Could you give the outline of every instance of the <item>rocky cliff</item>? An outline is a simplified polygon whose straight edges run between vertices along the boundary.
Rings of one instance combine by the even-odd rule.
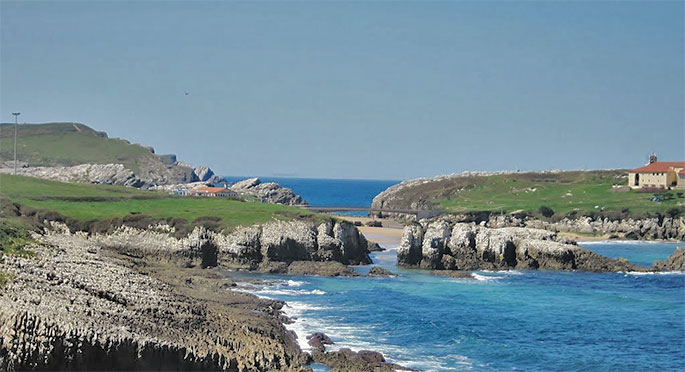
[[[87,183],[101,183],[134,187],[139,188],[146,187],[148,183],[135,175],[131,170],[127,169],[121,164],[81,164],[81,165],[66,167],[24,167],[18,168],[17,174],[25,176],[40,178],[64,182]],[[0,173],[13,173],[13,168],[11,164],[5,164],[5,167],[0,168]]]
[[[607,218],[580,217],[573,219],[566,218],[556,221],[546,221],[528,217],[518,217],[511,215],[499,216],[488,216],[487,226],[495,228],[500,227],[525,227],[548,230],[558,232],[568,232],[584,234],[600,234],[615,235],[619,238],[653,240],[657,239],[670,240],[685,240],[685,217],[659,217],[638,219],[628,218],[621,220],[611,220]]]
[[[168,185],[182,185],[201,182],[205,185],[221,182],[223,178],[216,176],[211,169],[204,167],[193,168],[185,165],[175,164],[161,168],[140,170],[137,174],[122,164],[81,164],[73,166],[56,166],[52,167],[32,166],[22,164],[17,170],[17,174],[27,176],[64,182],[87,183],[100,183],[140,188],[146,188],[162,187]],[[12,174],[14,170],[13,162],[4,162],[0,167],[0,173]]]
[[[271,272],[286,272],[291,263],[298,261],[336,262],[344,264],[367,264],[371,262],[368,249],[368,242],[352,223],[344,221],[336,221],[331,219],[317,224],[300,221],[276,221],[266,224],[240,228],[228,234],[213,232],[201,227],[196,227],[187,237],[174,238],[175,228],[164,225],[153,226],[143,230],[124,226],[111,233],[94,235],[88,238],[101,246],[109,247],[129,256],[138,257],[153,257],[159,260],[186,260],[192,264],[204,267],[220,266],[239,269],[259,270]]]
[[[558,239],[555,233],[544,230],[514,227],[494,228],[454,222],[448,218],[440,218],[429,222],[425,220],[423,224],[411,224],[405,228],[398,253],[398,265],[443,270],[474,270],[533,269],[571,270],[603,272],[626,271],[639,271],[646,270],[621,259],[612,259],[598,255],[573,243]]]
[[[126,256],[112,256],[109,251],[84,235],[61,233],[36,237],[42,243],[29,248],[36,254],[31,259],[4,255],[0,259],[0,269],[12,274],[14,279],[0,291],[0,370],[199,370],[250,371],[305,371],[307,359],[299,350],[292,336],[281,324],[280,303],[256,298],[250,295],[230,291],[230,281],[219,280],[176,267],[166,270],[167,274],[151,271],[155,264]]]
[[[294,193],[291,189],[283,187],[276,183],[272,182],[263,183],[259,178],[251,178],[236,183],[231,186],[231,189],[239,193],[251,195],[257,198],[264,203],[271,203],[289,205],[307,205],[307,202],[300,196]]]

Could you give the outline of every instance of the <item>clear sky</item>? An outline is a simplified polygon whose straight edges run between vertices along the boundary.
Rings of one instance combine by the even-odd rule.
[[[246,3],[189,1],[173,2],[15,2],[1,1],[0,120],[12,122],[11,111],[21,111],[22,122],[76,121],[117,136],[154,146],[158,153],[176,153],[181,160],[207,165],[224,175],[285,175],[301,177],[401,179],[474,170],[588,169],[641,166],[653,150],[664,160],[685,160],[685,9],[682,1],[664,2],[258,2]]]

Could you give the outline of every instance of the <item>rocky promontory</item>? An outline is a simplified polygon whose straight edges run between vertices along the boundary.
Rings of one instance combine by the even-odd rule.
[[[355,275],[346,265],[370,263],[367,241],[352,223],[331,219],[315,221],[274,221],[266,224],[239,228],[229,233],[215,232],[198,226],[187,235],[179,237],[174,227],[162,224],[151,225],[144,229],[121,225],[105,233],[72,231],[64,223],[46,223],[44,234],[33,233],[36,243],[26,248],[33,253],[31,257],[0,255],[0,270],[12,278],[0,292],[0,370],[150,370],[309,371],[308,356],[301,352],[294,337],[283,325],[282,302],[259,299],[252,295],[231,290],[235,285],[226,275],[210,268],[219,267],[235,270],[255,270],[303,275]]]
[[[0,268],[14,278],[0,292],[0,370],[186,370],[263,371],[307,371],[307,357],[301,353],[293,337],[281,324],[280,303],[229,290],[230,286],[222,276],[212,276],[212,271],[196,269],[182,269],[177,265],[168,266],[155,260],[118,254],[82,234],[50,233],[37,237],[38,243],[30,247],[34,257],[26,258],[6,255],[0,256]]]
[[[239,193],[255,196],[260,201],[266,203],[289,205],[297,206],[302,205],[307,205],[307,203],[301,196],[294,193],[292,189],[284,187],[274,182],[268,182],[264,183],[258,178],[252,178],[237,182],[230,187],[230,189]]]
[[[175,228],[167,225],[155,225],[145,229],[122,226],[111,232],[91,235],[88,239],[133,257],[152,257],[158,260],[187,260],[193,265],[204,267],[220,266],[232,269],[255,270],[270,272],[286,272],[288,265],[300,261],[334,262],[346,265],[366,264],[370,263],[367,239],[349,222],[330,219],[319,223],[300,221],[275,221],[261,225],[240,227],[229,233],[214,232],[203,227],[195,227],[188,236],[176,237]]]
[[[457,223],[447,218],[440,218],[433,221],[408,225],[404,230],[397,257],[398,265],[403,266],[443,270],[488,270],[533,269],[568,270],[603,272],[628,271],[642,271],[647,270],[622,259],[610,259],[583,248],[572,242],[562,240],[557,237],[556,233],[544,230],[512,227],[502,228],[490,228],[473,224]]]

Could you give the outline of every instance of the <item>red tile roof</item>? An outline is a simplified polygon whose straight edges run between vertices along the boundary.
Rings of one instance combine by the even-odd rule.
[[[224,191],[227,189],[220,187],[199,187],[192,190],[195,192],[214,193],[219,193]]]
[[[672,168],[685,168],[685,162],[655,162],[645,166],[632,170],[632,172],[639,173],[664,173],[672,170]]]

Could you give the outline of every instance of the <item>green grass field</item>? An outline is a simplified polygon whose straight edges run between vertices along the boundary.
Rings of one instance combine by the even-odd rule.
[[[86,163],[106,164],[111,163],[121,163],[127,168],[137,172],[141,163],[149,159],[156,160],[150,150],[142,146],[130,144],[123,140],[103,137],[87,126],[71,124],[46,124],[44,125],[20,125],[17,149],[18,159],[33,166],[49,166],[64,165],[68,166]],[[13,160],[14,132],[13,126],[3,125],[0,134],[0,161]]]
[[[231,229],[237,226],[256,224],[278,219],[285,220],[300,218],[316,218],[315,214],[299,208],[280,205],[238,201],[219,198],[199,198],[174,196],[162,193],[115,186],[65,183],[27,177],[2,174],[0,178],[0,202],[12,202],[41,211],[52,211],[81,222],[92,222],[135,217],[139,219],[146,218],[157,220],[179,219],[191,224],[199,220],[212,221],[221,229]]]
[[[436,196],[433,200],[438,207],[453,212],[499,212],[510,213],[515,211],[538,212],[540,207],[544,206],[552,209],[557,216],[575,213],[579,215],[588,215],[599,213],[607,214],[611,212],[620,213],[624,216],[638,216],[654,213],[672,213],[685,211],[685,190],[674,190],[659,195],[662,200],[657,202],[653,201],[655,193],[643,193],[636,190],[618,191],[611,186],[626,184],[626,179],[621,176],[623,172],[609,171],[595,172],[566,172],[559,174],[535,174],[531,173],[496,175],[478,178],[460,187],[453,187],[449,193]]]

